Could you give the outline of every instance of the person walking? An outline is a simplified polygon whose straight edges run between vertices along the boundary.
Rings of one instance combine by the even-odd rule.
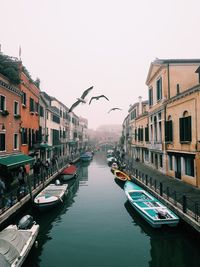
[[[3,209],[5,204],[4,201],[4,195],[5,191],[6,187],[5,189],[5,184],[1,177],[0,178],[0,209]]]

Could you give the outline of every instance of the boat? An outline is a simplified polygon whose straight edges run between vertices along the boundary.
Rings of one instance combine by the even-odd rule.
[[[63,184],[61,185],[59,180],[56,180],[55,184],[50,184],[39,193],[34,199],[34,206],[38,208],[40,210],[48,209],[53,207],[63,202],[63,199],[67,190],[68,184]]]
[[[22,217],[18,225],[10,225],[6,228],[1,231],[0,234],[0,266],[9,267],[17,267],[22,266],[28,254],[36,240],[39,230],[39,226],[34,220],[33,222],[33,217],[29,215],[25,215],[27,216]]]
[[[114,162],[117,162],[117,159],[115,157],[111,156],[112,157],[108,157],[107,160],[108,165],[110,165]]]
[[[78,168],[73,164],[70,165],[70,163],[60,174],[60,178],[64,181],[70,180],[71,179],[77,176],[77,172]]]
[[[80,157],[80,160],[83,161],[83,162],[92,160],[93,156],[93,154],[92,153],[88,151],[88,152],[83,153]]]
[[[151,226],[155,228],[159,228],[163,225],[166,225],[174,227],[179,223],[179,219],[178,216],[169,209],[163,204],[159,201],[153,196],[142,188],[134,183],[130,181],[126,181],[125,185],[124,186],[124,190],[128,200],[133,207]]]
[[[115,162],[113,162],[111,166],[111,171],[114,175],[114,171],[118,169],[119,167],[117,163]]]
[[[128,180],[130,180],[132,179],[128,176],[129,175],[117,169],[115,171],[114,169],[114,174],[116,179],[120,179],[119,180],[124,182]]]

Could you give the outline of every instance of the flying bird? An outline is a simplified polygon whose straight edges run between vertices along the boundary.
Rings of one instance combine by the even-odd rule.
[[[99,100],[100,98],[104,98],[108,100],[109,102],[109,99],[104,95],[100,95],[98,96],[92,97],[89,102],[89,106],[90,104],[91,103],[93,99]]]
[[[108,111],[109,114],[112,110],[122,110],[122,109],[115,107],[117,108],[113,108]]]
[[[77,98],[77,101],[74,103],[73,103],[68,112],[68,113],[72,112],[73,109],[80,103],[86,103],[85,97],[86,97],[89,92],[93,89],[93,86],[89,88],[84,91],[80,98]]]

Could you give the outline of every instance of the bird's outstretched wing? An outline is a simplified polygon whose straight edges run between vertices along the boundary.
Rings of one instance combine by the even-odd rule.
[[[93,97],[90,99],[89,104],[90,106],[91,101],[94,99],[99,100],[99,98],[103,98],[102,97],[107,99],[109,102],[109,99],[104,95],[98,95],[100,96]]]
[[[92,97],[89,102],[89,106],[90,104],[91,103],[93,99],[98,99],[96,97]]]
[[[93,86],[89,88],[84,91],[81,97],[83,100],[89,92],[89,91],[93,89]]]
[[[98,97],[98,98],[102,98],[102,97],[108,100],[109,102],[109,100],[105,95],[101,95],[99,96]]]
[[[113,108],[108,111],[108,113],[109,113],[114,110],[120,110],[122,109],[115,107],[117,108]]]
[[[72,110],[81,102],[79,100],[75,102],[70,108],[68,112],[68,113],[72,112]]]

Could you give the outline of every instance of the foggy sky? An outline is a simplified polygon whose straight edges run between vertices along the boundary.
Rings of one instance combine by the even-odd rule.
[[[95,86],[87,97],[88,102],[93,95],[105,94],[110,100],[101,99],[97,101],[93,101],[90,106],[88,104],[78,106],[74,111],[77,115],[88,119],[89,128],[95,128],[103,124],[121,124],[128,113],[129,105],[137,102],[140,95],[146,100],[148,96],[145,82],[150,64],[155,58],[200,58],[199,51],[200,46],[199,27],[199,12],[200,4],[198,0],[170,0],[166,1],[158,0],[70,0],[20,0],[16,1],[6,0],[0,0],[1,15],[0,20],[0,41],[2,53],[12,56],[19,57],[19,46],[21,46],[21,60],[30,73],[33,79],[40,78],[41,82],[41,90],[55,97],[69,107],[81,96],[82,92],[90,86]],[[108,110],[113,107],[121,107],[122,111],[117,110],[108,114]]]

